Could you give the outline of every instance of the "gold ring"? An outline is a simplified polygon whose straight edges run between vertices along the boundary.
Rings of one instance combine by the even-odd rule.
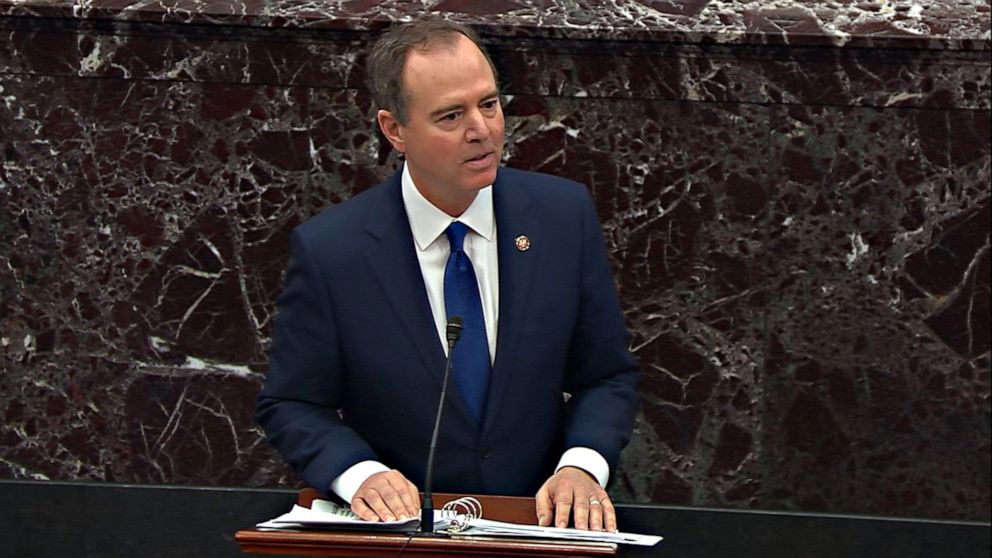
[[[600,505],[600,501],[599,500],[595,498],[591,498],[589,501],[589,504],[593,506],[597,506]]]

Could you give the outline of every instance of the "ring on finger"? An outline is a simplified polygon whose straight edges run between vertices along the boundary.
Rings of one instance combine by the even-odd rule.
[[[599,500],[593,497],[594,498],[590,498],[589,503],[590,505],[594,506],[598,506],[601,504]]]

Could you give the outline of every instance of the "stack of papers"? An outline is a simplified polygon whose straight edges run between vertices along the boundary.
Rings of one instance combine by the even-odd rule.
[[[364,520],[347,508],[325,500],[313,500],[311,509],[296,505],[289,512],[266,522],[256,524],[259,529],[327,528],[356,529],[392,532],[410,532],[419,528],[419,518],[412,518],[407,520],[385,521],[373,522]]]
[[[458,537],[493,536],[540,538],[652,546],[663,539],[659,536],[619,532],[588,531],[571,528],[542,527],[535,525],[526,525],[468,517],[463,515],[453,516],[435,510],[435,531],[445,531],[454,526],[451,534]],[[419,517],[406,520],[371,522],[362,520],[349,509],[325,500],[315,500],[310,509],[297,505],[288,513],[257,525],[261,529],[294,529],[307,528],[330,529],[352,529],[410,533],[419,529]]]
[[[647,546],[651,546],[662,540],[660,536],[636,534],[632,533],[582,530],[571,528],[559,528],[517,524],[476,518],[469,522],[469,527],[461,531],[455,532],[451,536],[475,536],[479,535],[490,536],[529,537],[558,539],[576,541],[603,542]],[[437,515],[435,515],[435,523],[437,526]]]

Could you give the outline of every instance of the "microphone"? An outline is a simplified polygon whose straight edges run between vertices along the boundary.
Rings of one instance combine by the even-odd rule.
[[[434,526],[434,510],[432,496],[432,487],[433,469],[440,424],[443,410],[449,376],[452,365],[453,348],[460,337],[462,328],[462,319],[458,316],[453,316],[448,319],[445,332],[447,341],[448,351],[440,396],[428,455],[423,502],[421,511],[420,530],[418,534],[425,535],[435,535]]]

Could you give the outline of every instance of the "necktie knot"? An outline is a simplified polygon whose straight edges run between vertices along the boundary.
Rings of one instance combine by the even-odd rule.
[[[463,251],[464,240],[469,230],[469,227],[463,223],[457,221],[453,221],[446,230],[445,233],[449,241],[451,248],[451,252]]]

